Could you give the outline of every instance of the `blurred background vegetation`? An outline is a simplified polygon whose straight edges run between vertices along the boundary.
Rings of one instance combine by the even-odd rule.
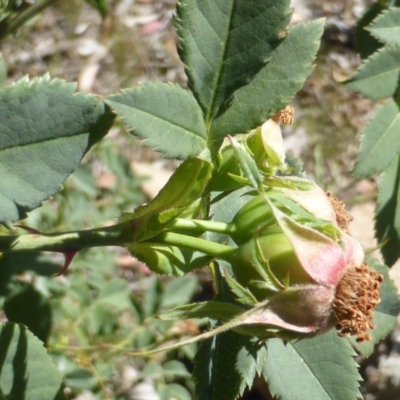
[[[211,278],[206,269],[180,278],[159,278],[121,249],[95,248],[80,252],[64,276],[53,278],[64,261],[54,254],[3,255],[0,259],[0,285],[1,319],[24,323],[44,342],[65,378],[67,397],[76,400],[114,399],[127,400],[191,400],[194,396],[190,373],[196,347],[192,346],[147,360],[128,356],[130,350],[198,333],[205,321],[178,323],[159,321],[153,317],[168,308],[195,300],[210,299],[213,294]],[[171,22],[176,0],[111,0],[107,1],[55,0],[49,6],[22,25],[16,32],[3,38],[0,47],[7,71],[6,85],[28,74],[33,78],[49,72],[51,76],[77,82],[79,90],[106,95],[148,80],[174,81],[186,87],[186,79],[176,51],[176,36]],[[286,149],[303,159],[307,174],[325,189],[331,191],[351,204],[370,202],[375,198],[375,180],[357,182],[350,174],[358,149],[358,133],[371,114],[373,104],[348,90],[340,83],[349,78],[360,62],[355,52],[355,23],[372,1],[363,0],[327,2],[320,0],[298,0],[292,2],[294,9],[293,22],[327,16],[326,30],[314,72],[292,103],[296,110],[294,124],[284,128]],[[96,145],[66,182],[62,191],[30,214],[23,223],[44,232],[55,232],[90,228],[113,223],[121,212],[128,211],[155,196],[177,164],[162,158],[133,139],[117,122],[106,138]],[[400,382],[392,372],[383,376],[380,361],[396,346],[393,334],[368,361],[362,361],[362,372],[367,381],[362,385],[366,399],[390,399],[400,395]],[[245,399],[270,399],[264,382],[256,382],[254,390],[245,395]],[[33,5],[36,1],[18,0],[13,3],[22,10]],[[102,16],[92,4],[104,6]]]

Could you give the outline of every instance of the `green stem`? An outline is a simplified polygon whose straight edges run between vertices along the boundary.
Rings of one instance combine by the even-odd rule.
[[[134,241],[133,227],[130,220],[125,222],[112,226],[80,231],[47,234],[39,233],[32,233],[21,235],[0,235],[0,252],[49,251],[63,252],[69,250],[79,250],[90,247],[105,246],[123,246]],[[229,260],[230,256],[237,250],[233,247],[178,233],[168,232],[163,232],[153,239],[155,243],[167,244],[196,250],[220,259]],[[167,228],[186,230],[209,231],[227,234],[233,232],[233,226],[229,224],[210,221],[177,219]]]
[[[23,11],[20,12],[16,17],[10,16],[8,17],[0,23],[0,40],[9,34],[13,33],[34,16],[39,13],[44,9],[48,7],[48,6],[56,0],[38,0],[33,4]]]
[[[120,246],[133,241],[133,232],[130,220],[116,225],[75,232],[45,234],[39,233],[20,235],[0,235],[0,252],[35,251],[56,251],[60,252],[68,250],[80,250],[84,248],[102,246]]]
[[[81,231],[74,232],[54,233],[49,234],[35,233],[20,235],[0,235],[0,252],[50,251],[61,252],[71,250],[79,250],[90,247],[105,246],[123,246],[127,243],[132,243],[134,240],[131,222],[127,221],[116,225]],[[172,232],[165,232],[158,235],[154,240],[158,243],[167,244],[190,249],[196,250],[217,258],[229,261],[230,257],[236,250],[236,248],[203,239]],[[226,233],[223,229],[223,224],[218,228],[218,223],[214,223],[214,228],[218,231]],[[176,224],[181,227],[186,224],[181,221]],[[191,225],[191,221],[186,226],[188,230]]]
[[[173,230],[177,230],[188,231],[186,230],[195,231],[199,231],[203,232],[206,231],[213,232],[230,235],[235,232],[235,227],[233,224],[214,221],[201,220],[176,218],[172,223],[168,225],[168,229]]]
[[[181,340],[179,342],[164,346],[159,347],[151,350],[137,351],[137,350],[129,354],[133,356],[142,356],[147,357],[147,356],[161,352],[170,351],[181,347],[185,345],[198,342],[202,340],[208,339],[226,331],[233,329],[239,329],[242,325],[246,327],[246,319],[251,317],[264,310],[268,304],[269,300],[267,299],[260,303],[259,303],[249,310],[242,313],[223,324],[218,326],[211,330],[205,332],[196,336],[193,336],[187,339]]]
[[[224,260],[229,261],[231,257],[236,251],[237,249],[233,247],[213,242],[203,239],[170,232],[164,232],[156,237],[158,243],[167,244],[199,251],[211,256]]]

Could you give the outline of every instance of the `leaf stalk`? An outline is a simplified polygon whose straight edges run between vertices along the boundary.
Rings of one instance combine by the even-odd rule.
[[[218,233],[225,234],[229,235],[236,232],[235,226],[234,224],[215,221],[200,220],[194,219],[190,219],[176,218],[172,223],[168,225],[168,229],[182,231],[188,231],[186,230],[204,232],[206,231]]]
[[[203,239],[171,232],[164,232],[156,237],[158,243],[168,244],[175,246],[182,247],[202,252],[213,257],[228,261],[231,257],[237,250],[236,248],[218,243],[213,242]]]

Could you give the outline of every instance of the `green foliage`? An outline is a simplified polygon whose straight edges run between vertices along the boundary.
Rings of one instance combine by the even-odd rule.
[[[251,199],[250,195],[247,195],[250,189],[246,187],[242,187],[234,191],[229,192],[222,198],[215,197],[220,201],[213,201],[210,207],[210,215],[213,220],[218,221],[228,222],[232,221],[237,211],[241,208]],[[206,232],[205,236],[208,240],[212,240],[221,243],[227,243],[233,246],[234,242],[231,237],[225,234],[209,232]],[[231,272],[230,265],[227,271]]]
[[[367,125],[362,132],[362,138],[360,151],[353,173],[360,177],[368,177],[377,173],[380,173],[386,170],[391,162],[397,155],[400,149],[400,144],[397,139],[397,137],[400,127],[400,111],[398,106],[393,100],[389,100],[377,110]]]
[[[364,14],[357,22],[355,34],[356,44],[356,48],[362,59],[364,59],[368,57],[383,45],[371,35],[371,34],[366,28],[380,13],[386,6],[383,1],[381,2],[375,2],[368,8]]]
[[[376,236],[379,242],[383,244],[382,251],[385,261],[389,265],[393,265],[400,255],[400,228],[398,212],[398,190],[400,177],[398,173],[398,157],[399,149],[397,137],[397,133],[400,127],[400,100],[399,93],[400,71],[400,49],[396,33],[400,28],[400,15],[398,6],[389,8],[377,15],[384,5],[370,8],[369,15],[364,22],[365,29],[381,42],[383,42],[383,46],[372,46],[364,55],[369,55],[347,85],[352,89],[373,100],[378,100],[393,97],[378,109],[362,132],[361,147],[354,169],[354,174],[361,177],[367,177],[379,173],[383,173],[379,188],[379,192],[376,213]],[[375,51],[370,55],[372,51],[375,47]],[[366,21],[371,22],[368,26]]]
[[[390,45],[400,45],[400,8],[392,7],[382,12],[367,29],[377,40],[383,43]]]
[[[163,285],[159,279],[153,279],[156,290],[147,290],[144,296],[139,289],[132,293],[127,280],[115,277],[124,271],[115,267],[116,254],[108,249],[81,252],[74,262],[74,273],[56,281],[53,276],[59,269],[59,265],[40,254],[34,253],[2,254],[0,261],[1,280],[0,299],[10,320],[22,322],[47,341],[48,349],[63,375],[72,397],[84,390],[90,390],[97,399],[104,399],[106,390],[119,391],[118,381],[123,381],[124,365],[134,369],[142,368],[144,362],[132,363],[130,356],[122,356],[128,346],[134,348],[155,344],[158,331],[166,331],[173,323],[153,320],[154,315],[163,312],[170,306],[176,306],[187,303],[192,297],[197,287],[197,279],[192,275]],[[130,162],[124,154],[122,145],[111,139],[105,139],[93,148],[88,159],[95,159],[102,164],[102,174],[115,178],[115,184],[105,187],[99,187],[95,165],[85,163],[80,165],[65,183],[63,191],[42,207],[30,214],[27,224],[52,231],[76,229],[76,226],[90,226],[114,220],[120,209],[131,209],[145,200],[145,196],[139,191],[140,181],[132,173]],[[190,387],[182,378],[182,373],[175,370],[165,375],[157,371],[146,377],[153,379],[160,394],[166,393],[167,398],[186,391],[181,385],[173,386],[175,381]],[[148,278],[136,272],[135,279],[145,286]],[[50,318],[52,328],[50,336],[46,330],[46,324]],[[145,378],[144,374],[132,383],[133,388]],[[27,284],[19,281],[25,277],[33,283]],[[47,303],[51,308],[51,313],[45,308]]]
[[[248,84],[258,72],[270,59],[272,51],[280,42],[285,35],[285,31],[290,19],[289,1],[285,0],[278,2],[269,0],[261,2],[256,0],[230,0],[222,1],[214,0],[207,2],[196,0],[178,3],[176,24],[179,40],[181,58],[185,66],[190,88],[193,92],[204,113],[204,118],[207,128],[214,117],[222,113],[221,107],[229,102],[234,92],[239,88]]]
[[[400,229],[400,210],[398,206],[400,203],[400,189],[399,185],[400,181],[400,162],[399,155],[397,155],[383,173],[379,188],[376,211],[376,221],[375,223],[377,239],[384,244],[381,251],[387,264],[392,266],[396,261],[400,254],[399,249],[400,239],[399,235]]]
[[[110,105],[115,112],[129,128],[132,134],[144,140],[145,144],[171,158],[185,159],[197,156],[207,148],[206,133],[200,109],[191,93],[174,84],[146,83],[134,89],[128,89],[119,94],[108,96],[105,101]]]
[[[212,122],[211,130],[214,137],[218,138],[227,132],[232,133],[246,132],[253,129],[285,107],[295,94],[302,86],[306,78],[312,71],[312,66],[319,44],[319,39],[322,33],[324,20],[317,20],[309,23],[296,25],[290,29],[280,45],[272,52],[270,60],[254,77],[246,86],[239,87],[228,104],[224,106],[224,112],[219,113]]]
[[[30,285],[23,285],[20,290],[14,290],[12,294],[6,298],[4,305],[4,311],[8,320],[26,325],[33,334],[46,344],[50,334],[52,318],[52,312],[49,300],[38,291]]]
[[[41,202],[60,190],[65,179],[75,170],[86,151],[106,134],[113,121],[113,117],[107,107],[95,97],[84,93],[75,94],[76,86],[58,79],[51,80],[47,76],[30,81],[23,79],[10,86],[0,89],[0,155],[0,174],[2,178],[0,185],[0,197],[2,205],[0,213],[0,223],[8,224],[16,220],[26,217],[26,212],[40,206]]]
[[[149,203],[139,207],[131,214],[124,214],[122,218],[124,220],[130,219],[135,226],[134,239],[138,241],[142,241],[154,237],[159,233],[175,218],[197,200],[204,190],[211,176],[213,167],[211,163],[197,158],[193,158],[182,163],[156,197]],[[183,177],[189,176],[192,178],[190,182],[183,182]],[[193,217],[197,217],[197,213]],[[199,210],[200,215],[202,210]]]
[[[42,344],[26,327],[12,323],[4,323],[0,325],[0,358],[1,362],[0,383],[0,391],[2,399],[17,400],[28,398],[34,400],[58,400],[65,399],[62,390],[62,381],[61,376],[58,371],[54,368],[54,364]]]
[[[203,192],[211,177],[212,169],[212,164],[207,161],[197,158],[192,158],[182,163],[161,191],[150,203],[139,207],[131,214],[126,213],[122,215],[121,220],[130,220],[134,230],[134,242],[129,243],[127,247],[133,256],[150,266],[152,271],[168,275],[181,275],[194,269],[199,268],[207,264],[211,258],[205,254],[176,246],[166,245],[158,243],[156,239],[153,244],[151,239],[155,237],[165,229],[170,222],[186,210],[186,217],[198,217],[204,214],[204,206],[200,203],[194,203]],[[190,183],[184,180],[187,176],[191,177]],[[194,204],[193,210],[188,207]]]
[[[357,72],[347,84],[349,88],[373,100],[378,100],[386,98],[393,95],[396,90],[400,68],[400,48],[396,46],[390,46],[388,45],[378,50],[365,60]]]
[[[246,385],[250,387],[256,375],[260,373],[263,365],[269,357],[264,346],[259,344],[254,338],[247,337],[234,332],[226,332],[201,343],[195,359],[195,367],[193,373],[193,377],[196,382],[196,397],[200,400],[223,400],[234,399],[243,394]]]
[[[318,249],[310,250],[314,241],[323,243],[332,254],[339,251],[341,268],[345,257],[354,262],[346,243],[334,220],[321,218],[299,200],[307,190],[312,198],[318,188],[301,180],[284,179],[274,173],[284,164],[278,154],[257,159],[257,148],[273,149],[271,138],[260,137],[253,151],[231,138],[229,145],[224,143],[225,136],[250,132],[286,106],[311,72],[323,28],[323,19],[290,27],[290,1],[266,0],[183,0],[178,4],[176,23],[179,39],[179,53],[186,69],[189,91],[170,83],[146,83],[100,99],[86,93],[75,93],[75,85],[45,76],[31,81],[24,79],[0,90],[0,222],[8,226],[55,195],[45,206],[34,211],[25,222],[34,233],[0,236],[1,259],[0,300],[9,321],[23,323],[42,340],[62,373],[72,399],[86,389],[99,399],[118,393],[121,399],[134,397],[133,391],[149,380],[161,399],[235,399],[242,395],[258,375],[265,378],[275,398],[353,399],[359,397],[355,349],[365,356],[393,328],[400,309],[399,298],[385,266],[369,261],[384,278],[370,344],[338,337],[334,329],[318,336],[306,335],[328,327],[318,321],[332,316],[332,308],[313,325],[298,323],[299,330],[291,330],[290,321],[267,320],[267,315],[280,307],[290,316],[291,294],[326,283]],[[397,42],[398,8],[389,8],[367,29],[385,44],[367,60],[349,83],[349,87],[376,100],[394,96],[377,113],[366,130],[355,172],[362,177],[383,171],[376,232],[391,239],[390,254],[384,252],[386,259],[394,260],[399,252],[397,211],[399,178],[398,146],[392,144],[399,126],[399,47]],[[10,323],[1,326],[0,388],[2,398],[62,399],[61,379],[38,339],[22,326]],[[184,160],[155,199],[138,206],[146,200],[130,167],[130,137],[123,138],[122,145],[111,139],[102,140],[78,167],[84,154],[108,132],[116,116],[143,143],[167,157]],[[149,270],[164,275],[182,275],[209,264],[216,289],[215,299],[191,304],[199,281],[194,274],[171,280],[148,276]],[[275,262],[286,262],[287,276],[276,277],[259,247],[266,228],[280,234],[286,246]],[[16,253],[46,243],[35,248],[61,252],[64,256],[79,251],[70,274],[53,280],[57,259]],[[250,214],[241,225],[235,220],[239,210],[259,193],[268,193],[268,205],[273,225]],[[261,278],[240,284],[232,271],[233,258],[249,243],[255,249],[256,259],[241,259],[237,269],[262,267]],[[121,254],[109,248],[93,250],[85,248],[99,245],[93,238],[102,237],[101,245],[122,245],[147,266],[131,263],[126,269],[117,265]],[[153,347],[168,342],[170,350],[188,344],[177,353],[163,356],[156,361],[130,357],[140,349]],[[299,285],[288,287],[301,258],[314,263],[319,278],[309,275]],[[193,337],[204,318],[215,319],[212,330]],[[303,175],[298,161],[291,159],[285,174]],[[107,11],[107,0],[88,0],[104,17]],[[127,368],[135,373],[128,387],[117,386],[123,382]],[[261,301],[252,291],[252,285],[269,293]],[[69,231],[69,242],[60,234],[35,233],[34,228],[45,232]],[[333,277],[322,289],[333,293],[337,282]],[[194,385],[184,363],[194,361]],[[379,47],[370,37],[364,55]],[[321,301],[320,308],[331,307],[331,295]],[[174,323],[175,319],[199,318],[199,322]],[[301,255],[288,234],[302,242]],[[379,13],[372,8],[361,25]],[[109,183],[100,184],[100,175],[108,173]],[[195,341],[205,338],[195,356]],[[92,227],[107,221],[110,226],[98,229]],[[0,37],[16,28],[0,30]],[[296,200],[287,194],[296,191]],[[309,312],[303,303],[302,315]]]
[[[272,395],[278,399],[290,399],[306,397],[330,400],[354,399],[361,398],[358,388],[361,378],[357,370],[357,363],[350,358],[356,354],[346,339],[340,338],[332,331],[311,339],[306,339],[285,343],[278,339],[267,340],[267,359],[262,373],[268,383]],[[290,371],[290,379],[281,371]]]

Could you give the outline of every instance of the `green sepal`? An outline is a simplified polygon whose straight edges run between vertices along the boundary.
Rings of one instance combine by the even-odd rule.
[[[235,279],[243,286],[249,289],[252,294],[260,301],[265,299],[285,288],[283,283],[287,276],[291,271],[291,278],[300,281],[304,279],[302,270],[298,262],[292,246],[281,230],[276,230],[266,229],[266,233],[256,235],[246,243],[241,245],[233,256],[230,261]],[[258,284],[260,281],[266,283],[263,285]]]
[[[258,167],[263,173],[267,177],[275,175],[277,170],[285,170],[283,142],[280,126],[272,120],[269,120],[258,128],[250,132],[245,139],[245,145],[252,154],[255,161]]]
[[[214,301],[207,301],[205,302],[189,304],[174,308],[158,316],[159,319],[164,320],[173,320],[195,318],[210,318],[222,321],[228,321],[241,314],[246,310],[244,308],[234,304],[226,302]]]
[[[167,275],[181,276],[195,269],[201,268],[205,266],[213,259],[209,256],[199,252],[187,249],[182,249],[176,246],[145,242],[137,242],[128,245],[127,247],[131,254],[139,260],[147,265],[150,270],[158,274]]]
[[[253,157],[249,153],[243,146],[243,145],[233,138],[232,137],[228,137],[232,147],[234,151],[235,157],[239,165],[244,177],[249,183],[249,185],[260,192],[263,192],[262,177],[260,173],[257,165]]]
[[[245,305],[254,306],[257,302],[257,300],[248,288],[246,288],[241,285],[235,280],[231,277],[227,271],[225,271],[225,276],[224,276],[227,284],[231,290],[232,292],[236,297],[237,302],[238,302]]]
[[[276,225],[276,220],[271,208],[264,198],[264,197],[260,195],[252,198],[237,212],[232,221],[232,223],[235,227],[235,231],[231,235],[236,244],[240,245],[251,239],[258,230],[275,225]]]
[[[340,229],[331,221],[323,220],[311,214],[310,212],[290,198],[285,197],[286,194],[271,190],[266,198],[274,206],[293,221],[301,225],[303,225],[325,235],[333,240],[337,240],[340,235]],[[279,218],[276,219],[279,223]]]
[[[207,185],[211,177],[213,167],[211,163],[202,159],[194,158],[185,161],[181,164],[157,196],[149,203],[136,208],[133,213],[123,215],[121,221],[131,220],[134,237],[134,241],[143,241],[155,236],[166,228],[169,222],[185,211],[194,202],[199,199]]]
[[[240,175],[240,168],[237,162],[234,149],[230,146],[226,146],[221,150],[218,162],[218,167],[214,171],[214,173],[207,189],[209,191],[227,192],[227,191],[236,189],[243,185],[233,178],[232,175]]]

